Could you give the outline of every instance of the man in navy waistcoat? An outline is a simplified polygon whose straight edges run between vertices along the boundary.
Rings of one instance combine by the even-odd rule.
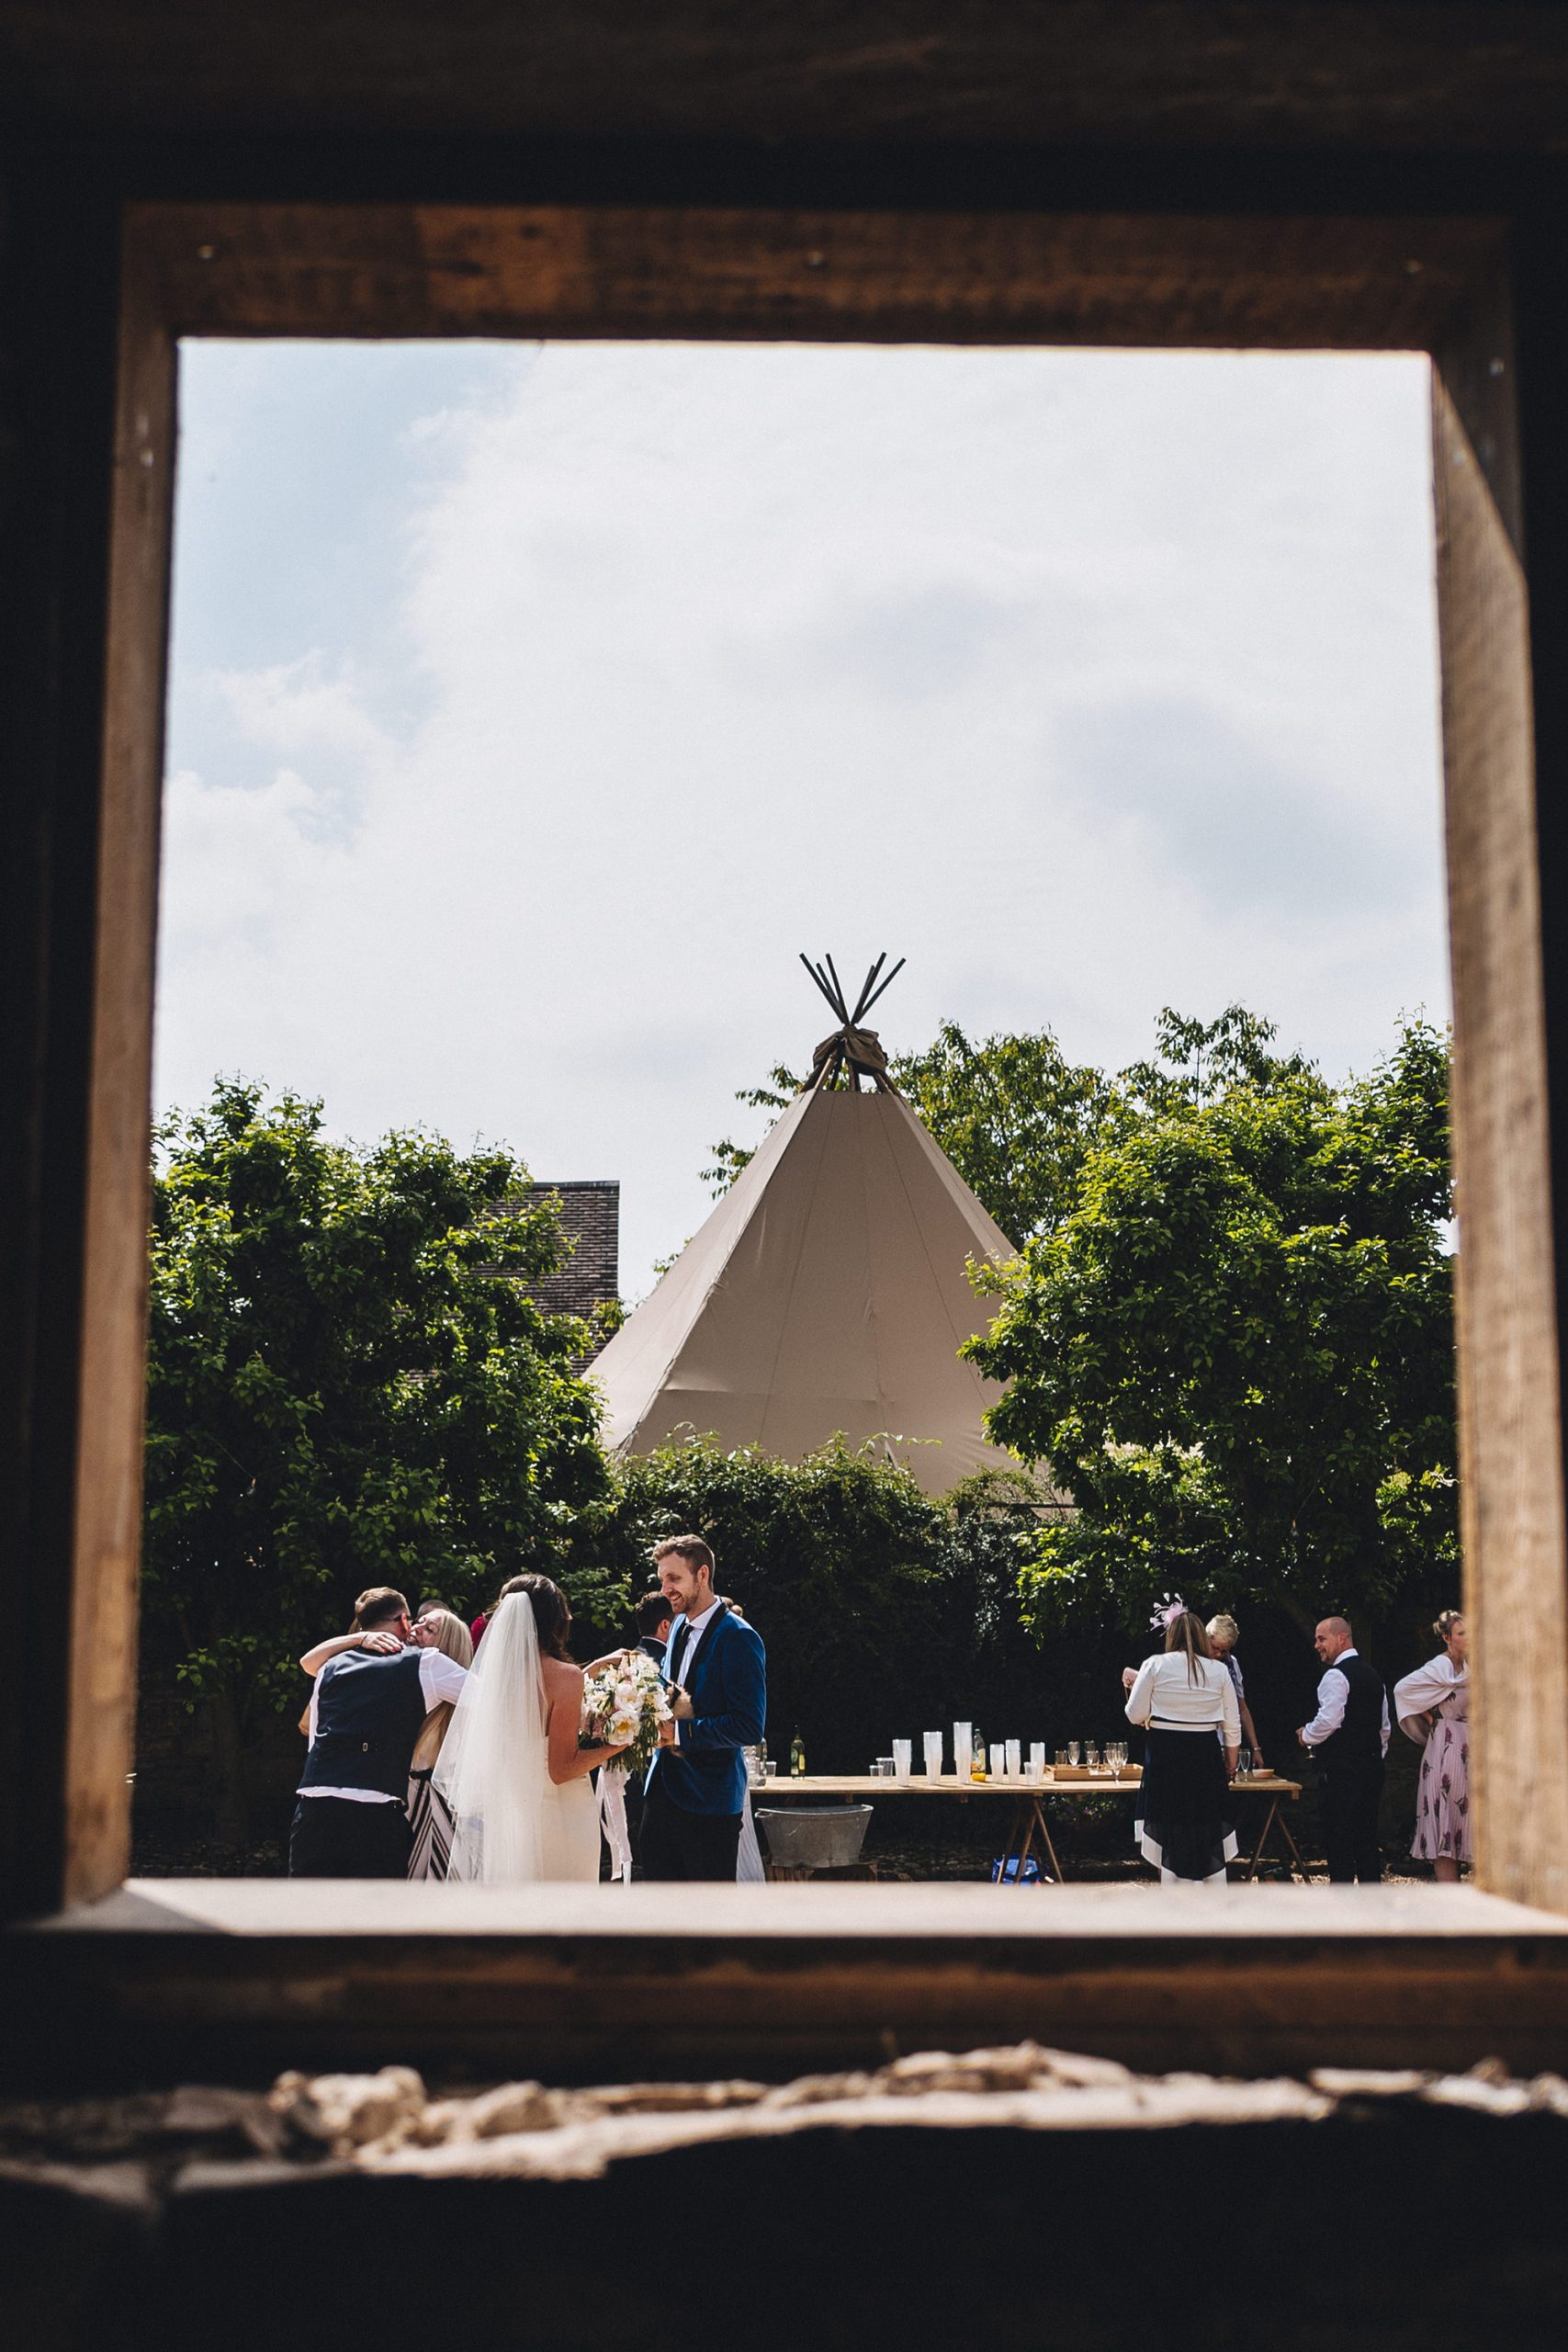
[[[1387,1690],[1374,1668],[1359,1656],[1349,1622],[1338,1616],[1324,1619],[1316,1628],[1314,1645],[1325,1669],[1319,1683],[1317,1714],[1299,1731],[1299,1739],[1314,1755],[1317,1767],[1320,1812],[1331,1882],[1377,1883],[1382,1876],[1378,1825],[1390,1731]]]
[[[442,1701],[457,1701],[466,1679],[465,1670],[434,1647],[415,1647],[408,1601],[389,1588],[361,1603],[361,1635],[371,1646],[345,1648],[328,1660],[316,1679],[310,1714],[310,1745],[299,1790],[289,1845],[289,1875],[330,1878],[406,1877],[412,1839],[407,1807],[410,1765],[428,1710]]]
[[[714,1553],[702,1538],[689,1535],[669,1539],[654,1550],[660,1584],[675,1620],[665,1659],[666,1679],[676,1687],[675,1721],[667,1725],[646,1782],[641,1843],[642,1875],[649,1880],[734,1882],[746,1788],[743,1749],[761,1740],[766,1713],[765,1652],[759,1635],[714,1592]]]

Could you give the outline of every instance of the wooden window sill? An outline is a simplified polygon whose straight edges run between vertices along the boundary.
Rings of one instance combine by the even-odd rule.
[[[14,2076],[197,2080],[214,2066],[257,2080],[286,2066],[415,2064],[434,2075],[533,2075],[557,2080],[746,2074],[772,2079],[816,2066],[875,2065],[911,2049],[968,2048],[1024,2040],[1115,2057],[1144,2071],[1301,2072],[1324,2064],[1462,2068],[1491,2055],[1527,2074],[1557,2064],[1568,2035],[1568,1921],[1463,1888],[1235,1887],[1216,1894],[1129,1887],[1003,1891],[979,1885],[500,1889],[381,1883],[152,1880],[7,1933],[5,2043]]]

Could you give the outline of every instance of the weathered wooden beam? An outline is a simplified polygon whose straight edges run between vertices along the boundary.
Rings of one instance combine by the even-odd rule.
[[[1479,219],[827,211],[644,206],[223,205],[133,206],[129,232],[175,334],[330,336],[637,336],[1302,348],[1426,349],[1448,332],[1503,265],[1498,224]]]
[[[1568,2062],[1568,1923],[1460,1889],[1016,1890],[923,1886],[535,1888],[143,1881],[97,1906],[8,1934],[3,1951],[8,1989],[0,2036],[10,2076],[188,2078],[218,2064],[258,2079],[284,2066],[400,2064],[556,2080],[748,2074],[766,2079],[818,2066],[878,2064],[901,2052],[1035,2040],[1154,2070],[1298,2071],[1323,2064],[1465,2066],[1492,2054],[1528,2073]]]
[[[1561,153],[1568,141],[1568,26],[1552,0],[1326,0],[1243,10],[1212,0],[1066,0],[1028,9],[997,0],[757,0],[741,13],[697,0],[617,0],[520,10],[513,0],[272,0],[267,9],[213,11],[185,0],[12,0],[0,17],[0,119],[20,128],[360,136],[378,130],[783,141],[852,140],[929,148],[941,141],[1129,145],[1182,155],[1229,146],[1284,153]]]

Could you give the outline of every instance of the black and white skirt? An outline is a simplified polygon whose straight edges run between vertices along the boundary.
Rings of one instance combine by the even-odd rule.
[[[1226,1863],[1237,1854],[1236,1839],[1229,1814],[1228,1784],[1224,1749],[1213,1725],[1184,1729],[1149,1728],[1135,1834],[1143,1857],[1158,1870],[1163,1883],[1189,1882],[1224,1883]]]
[[[408,1875],[411,1879],[445,1879],[448,1877],[453,1828],[452,1816],[444,1798],[434,1785],[431,1769],[411,1772],[409,1811],[412,1837]]]

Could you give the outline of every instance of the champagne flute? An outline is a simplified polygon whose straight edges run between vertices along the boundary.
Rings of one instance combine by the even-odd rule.
[[[1079,1767],[1082,1753],[1082,1743],[1077,1740],[1070,1740],[1067,1744],[1067,1753],[1069,1764],[1074,1770]]]

